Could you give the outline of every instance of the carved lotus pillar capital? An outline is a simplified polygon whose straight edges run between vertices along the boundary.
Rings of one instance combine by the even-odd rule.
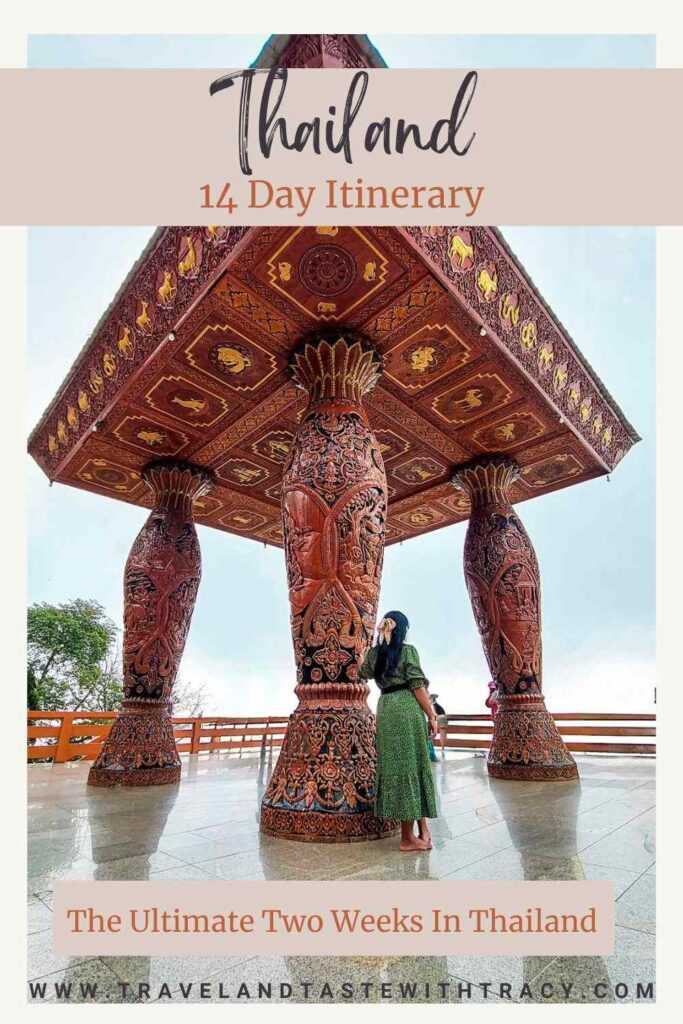
[[[308,415],[313,412],[320,403],[349,403],[360,406],[363,398],[375,385],[382,371],[381,357],[361,336],[350,330],[341,328],[318,332],[307,339],[291,358],[290,367],[294,383],[307,392],[309,399]]]

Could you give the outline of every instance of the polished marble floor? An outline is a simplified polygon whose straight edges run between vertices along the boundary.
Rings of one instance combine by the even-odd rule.
[[[217,755],[185,758],[181,786],[130,790],[87,789],[87,765],[29,766],[28,870],[29,973],[36,1001],[60,999],[54,983],[70,985],[71,1001],[89,999],[96,984],[98,1001],[235,1002],[267,1001],[270,983],[270,999],[302,1002],[406,1000],[433,1002],[536,1001],[632,1001],[639,998],[638,986],[655,982],[655,760],[588,756],[580,760],[581,783],[505,783],[488,778],[482,757],[453,753],[433,766],[440,799],[440,817],[433,824],[434,850],[415,856],[400,855],[396,839],[340,846],[292,843],[259,835],[257,810],[272,764],[257,758]],[[602,958],[478,957],[406,958],[156,958],[140,957],[62,958],[53,951],[51,924],[53,885],[61,879],[211,879],[369,879],[592,879],[613,881],[617,900],[615,954]]]

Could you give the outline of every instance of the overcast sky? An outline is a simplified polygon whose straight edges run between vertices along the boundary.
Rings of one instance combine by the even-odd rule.
[[[515,228],[502,231],[549,303],[643,438],[612,475],[524,503],[518,509],[535,545],[541,568],[544,626],[544,688],[552,710],[650,711],[655,680],[654,647],[655,315],[655,232],[640,228]],[[204,575],[180,675],[210,688],[206,712],[284,714],[293,709],[294,672],[282,551],[199,526]],[[28,280],[28,429],[34,425],[150,235],[153,228],[68,228],[30,229]],[[462,577],[463,523],[387,549],[380,606],[402,608],[412,621],[411,640],[420,650],[424,667],[449,712],[480,710],[488,674]],[[146,516],[143,510],[58,484],[51,488],[32,460],[27,459],[29,526],[29,601],[61,602],[78,597],[98,599],[119,625],[122,613],[121,576],[130,545]],[[391,66],[522,66],[633,67],[654,65],[654,41],[648,37],[479,37],[459,38],[375,36],[373,40]],[[265,40],[261,37],[32,37],[29,47],[29,66],[181,66],[236,67],[250,63]]]

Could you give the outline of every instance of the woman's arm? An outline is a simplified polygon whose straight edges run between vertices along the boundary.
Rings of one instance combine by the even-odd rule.
[[[437,719],[426,688],[424,685],[412,691],[418,703],[428,718],[429,732],[430,737],[433,738],[437,735]]]

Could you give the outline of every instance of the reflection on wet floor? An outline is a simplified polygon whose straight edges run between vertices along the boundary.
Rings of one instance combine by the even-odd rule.
[[[413,1000],[427,1002],[539,1001],[543,1002],[630,1001],[638,998],[637,986],[654,983],[655,809],[655,762],[645,758],[584,757],[580,762],[581,782],[523,784],[488,779],[483,758],[454,754],[434,765],[442,816],[432,824],[434,850],[415,856],[400,855],[396,838],[350,845],[300,844],[259,835],[257,810],[272,764],[257,759],[215,755],[185,758],[181,786],[123,790],[87,789],[87,765],[29,766],[29,978],[46,982],[45,999],[55,999],[54,982],[72,982],[71,1000],[80,1000],[80,985],[97,984],[100,999],[113,1002],[145,1000],[243,1002],[268,999],[304,1002]],[[61,879],[151,880],[217,879],[390,880],[402,879],[505,880],[612,880],[616,902],[615,952],[609,957],[485,957],[467,956],[370,958],[283,957],[221,958],[104,957],[67,959],[54,954],[50,914],[54,883]]]

